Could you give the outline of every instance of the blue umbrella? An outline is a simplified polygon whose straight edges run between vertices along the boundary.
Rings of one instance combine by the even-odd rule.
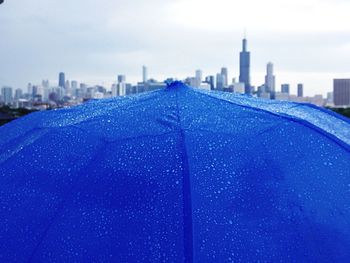
[[[134,96],[95,101],[71,108],[35,113],[0,128],[0,262],[273,262],[348,262],[350,255],[350,126],[348,121],[330,112],[304,104],[260,100],[243,96],[192,89],[179,82],[174,82],[166,89]]]

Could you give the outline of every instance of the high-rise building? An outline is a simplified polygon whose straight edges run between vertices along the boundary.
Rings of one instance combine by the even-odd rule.
[[[193,86],[197,87],[201,87],[200,86],[202,82],[202,76],[203,74],[201,70],[196,70],[195,75],[195,85]]]
[[[350,79],[334,79],[333,93],[334,99],[334,105],[337,106],[349,106],[350,104]]]
[[[148,79],[148,74],[146,65],[145,67],[144,65],[142,69],[143,71],[143,83],[147,83]]]
[[[126,95],[126,91],[127,85],[124,81],[123,83],[118,83],[117,86],[118,96],[124,96]]]
[[[126,76],[124,75],[118,75],[117,79],[118,81],[118,83],[122,83],[126,82]]]
[[[76,96],[77,94],[78,86],[78,82],[73,80],[72,82],[71,80],[71,94],[72,96]]]
[[[118,81],[115,87],[115,91],[114,93],[118,96],[125,96],[126,94],[126,76],[124,75],[118,75],[117,80],[118,78]],[[112,92],[113,94],[113,91]]]
[[[267,72],[265,78],[265,92],[274,94],[273,93],[275,92],[275,77],[273,73],[273,63],[269,62],[267,65]]]
[[[287,94],[291,93],[290,92],[290,85],[288,84],[282,84],[281,87],[281,92]]]
[[[67,79],[65,83],[65,87],[68,91],[70,88],[70,81],[68,80]]]
[[[46,89],[48,89],[50,87],[49,80],[42,80],[42,86]]]
[[[327,96],[326,101],[327,104],[331,105],[335,104],[334,103],[333,104],[334,100],[333,92],[327,92]]]
[[[7,105],[11,104],[13,99],[13,91],[12,87],[8,87],[4,86],[1,90],[1,94],[4,104]]]
[[[226,77],[221,74],[222,73],[217,73],[216,78],[216,89],[219,90],[223,90],[224,88],[225,78]]]
[[[244,38],[243,41],[243,48],[241,53],[240,51],[240,71],[239,82],[244,83],[245,85],[245,93],[247,94],[251,94],[250,72],[250,52],[247,51],[247,39]]]
[[[221,75],[224,76],[225,80],[224,81],[224,87],[228,87],[228,69],[226,67],[222,67],[221,70]]]
[[[32,96],[34,98],[39,95],[39,90],[38,85],[33,85],[33,89]]]
[[[112,84],[111,89],[112,93],[112,97],[114,97],[118,96],[118,89],[117,84]]]
[[[71,88],[74,89],[78,89],[78,82],[74,80],[72,81],[71,82]]]
[[[304,90],[303,92],[304,89],[303,84],[299,83],[297,86],[297,96],[299,97],[303,97],[303,96]]]
[[[32,84],[30,83],[28,83],[27,88],[27,93],[31,95],[33,91]]]
[[[65,78],[65,73],[61,72],[59,74],[59,81],[58,86],[62,88],[66,87],[65,86],[65,81],[66,83]]]
[[[205,82],[209,84],[210,85],[210,89],[213,90],[215,89],[215,77],[211,75],[212,76],[208,76],[205,78]]]
[[[88,88],[87,84],[83,83],[80,83],[79,87],[79,91],[77,92],[78,94],[81,98],[85,98],[87,93],[87,88]]]
[[[15,91],[15,95],[14,99],[17,101],[22,98],[23,94],[23,93],[22,89],[16,89]]]

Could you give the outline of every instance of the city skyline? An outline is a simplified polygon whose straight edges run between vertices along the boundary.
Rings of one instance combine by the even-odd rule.
[[[264,83],[266,62],[272,61],[275,67],[276,87],[284,83],[291,83],[291,93],[296,93],[296,87],[299,82],[304,83],[306,95],[325,94],[332,89],[334,78],[347,78],[350,66],[350,28],[345,10],[350,6],[346,1],[313,0],[309,4],[299,0],[293,2],[269,0],[262,3],[252,0],[241,3],[233,3],[227,0],[205,1],[190,0],[186,1],[110,1],[62,1],[24,0],[20,2],[7,0],[0,8],[0,30],[3,40],[0,44],[0,57],[2,61],[0,80],[0,86],[25,87],[27,83],[46,78],[52,81],[56,80],[56,72],[65,71],[70,78],[93,84],[102,84],[109,86],[114,80],[116,74],[126,74],[129,81],[135,83],[140,80],[139,66],[145,65],[149,66],[152,77],[161,80],[171,75],[181,80],[200,67],[205,75],[214,74],[218,68],[224,67],[228,68],[229,79],[239,77],[239,67],[237,54],[241,49],[241,40],[244,28],[248,28],[249,49],[252,53],[251,70],[251,83],[256,86]],[[201,12],[194,12],[196,7]]]

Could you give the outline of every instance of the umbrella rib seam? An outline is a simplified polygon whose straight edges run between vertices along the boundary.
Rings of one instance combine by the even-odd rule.
[[[187,263],[193,263],[193,230],[192,211],[191,188],[190,176],[189,169],[189,164],[187,150],[185,140],[186,142],[185,133],[185,129],[182,128],[181,120],[179,103],[178,94],[178,89],[176,89],[176,109],[178,117],[178,122],[179,128],[181,154],[182,164],[183,186],[183,201],[184,223],[183,221],[184,227],[184,261]]]

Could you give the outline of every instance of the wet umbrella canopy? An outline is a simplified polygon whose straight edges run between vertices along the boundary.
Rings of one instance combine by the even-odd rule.
[[[95,101],[67,109],[35,113],[0,128],[0,262],[51,262],[298,262],[347,262],[350,257],[350,124],[340,117],[308,105],[255,99],[226,93],[213,93],[189,88],[176,81],[166,89],[134,96]]]

